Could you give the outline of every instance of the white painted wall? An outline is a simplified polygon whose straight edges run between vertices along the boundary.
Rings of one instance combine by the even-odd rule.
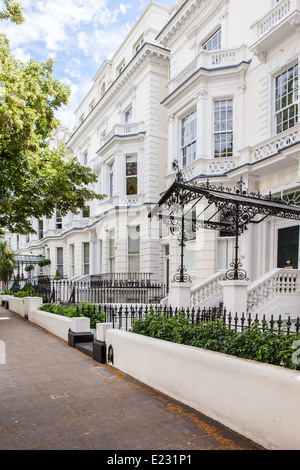
[[[107,330],[106,335],[107,347],[113,346],[113,365],[121,371],[216,420],[226,426],[270,450],[300,450],[300,411],[299,407],[300,373],[274,366],[241,359],[192,347],[181,345],[118,330]]]

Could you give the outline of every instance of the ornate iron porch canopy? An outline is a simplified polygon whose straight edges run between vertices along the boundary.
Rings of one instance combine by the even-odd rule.
[[[183,262],[183,252],[187,239],[187,234],[191,229],[196,230],[200,228],[224,231],[235,237],[235,258],[231,265],[231,269],[226,274],[226,279],[242,280],[248,278],[238,257],[239,243],[239,238],[249,223],[259,223],[269,216],[291,219],[300,222],[300,207],[289,204],[282,200],[274,197],[269,193],[266,197],[259,192],[249,192],[242,178],[234,189],[220,185],[212,184],[208,179],[204,184],[195,181],[186,182],[179,171],[174,182],[161,198],[149,215],[150,218],[157,217],[162,220],[169,227],[172,234],[177,236],[181,250],[181,263],[178,269],[178,274],[174,276],[174,281],[185,282],[189,281]],[[200,209],[195,216],[195,207],[201,204]]]

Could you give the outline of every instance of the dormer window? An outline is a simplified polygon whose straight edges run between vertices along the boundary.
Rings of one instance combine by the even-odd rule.
[[[127,109],[124,114],[124,120],[125,124],[132,122],[132,107],[131,107]]]
[[[207,51],[211,51],[221,49],[221,29],[220,29],[212,35],[203,45],[202,43],[202,48],[206,50]]]
[[[86,150],[83,155],[83,165],[87,165],[88,163],[88,153]]]
[[[136,44],[135,49],[135,54],[137,54],[142,47],[144,43],[144,39],[143,38]]]
[[[125,68],[125,61],[121,62],[123,63],[118,67],[118,76],[122,73]]]

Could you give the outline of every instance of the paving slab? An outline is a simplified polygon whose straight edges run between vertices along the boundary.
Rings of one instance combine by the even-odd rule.
[[[5,362],[0,364],[0,450],[80,450],[180,452],[196,452],[202,450],[263,450],[260,446],[211,419],[105,364],[101,365],[90,357],[71,347],[65,342],[7,309],[0,307],[0,339],[5,345]]]

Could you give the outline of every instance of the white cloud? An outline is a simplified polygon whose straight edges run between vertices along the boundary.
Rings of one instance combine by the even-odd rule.
[[[1,22],[1,32],[7,34],[14,54],[21,62],[26,62],[32,57],[40,62],[52,57],[56,60],[54,71],[55,76],[63,83],[69,86],[72,90],[69,105],[60,109],[57,114],[63,125],[72,129],[74,120],[73,113],[91,87],[91,80],[105,59],[112,56],[126,36],[131,28],[140,4],[148,0],[123,0],[122,4],[114,0],[53,0],[22,0],[22,5],[24,9],[25,21],[21,26],[10,22]]]
[[[21,46],[26,47],[33,43],[43,43],[47,51],[59,51],[74,44],[70,44],[70,40],[73,40],[72,31],[83,29],[88,25],[92,25],[92,29],[109,27],[117,22],[119,15],[124,15],[130,6],[121,3],[118,8],[110,9],[108,0],[63,0],[46,0],[35,2],[32,0],[24,0],[23,4],[24,8],[24,13],[26,21],[21,25],[17,25],[7,22],[3,23],[5,33],[9,36],[12,47],[16,48]]]
[[[22,48],[18,48],[14,50],[14,54],[17,60],[24,62],[27,62],[32,58],[30,53],[25,53],[25,52]]]

